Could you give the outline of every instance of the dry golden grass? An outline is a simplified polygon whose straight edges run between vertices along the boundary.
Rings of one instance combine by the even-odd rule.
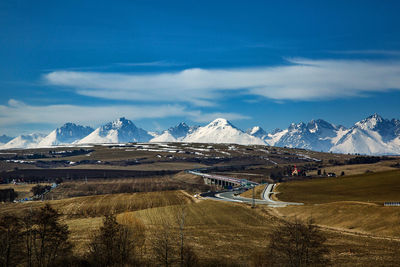
[[[246,205],[206,200],[198,203],[191,203],[184,205],[186,214],[185,227],[186,242],[193,247],[195,252],[203,263],[216,263],[230,266],[235,265],[246,266],[250,265],[254,252],[265,251],[268,244],[268,235],[272,227],[278,223],[280,219],[271,215],[269,208],[258,206],[255,210]],[[333,262],[333,266],[374,266],[391,265],[398,260],[397,252],[399,247],[399,242],[385,239],[379,239],[327,229],[322,229],[327,237],[327,244],[331,252],[330,257]],[[174,205],[121,213],[117,218],[119,222],[127,221],[131,219],[143,222],[146,226],[146,249],[150,254],[146,257],[150,258],[151,252],[151,240],[153,236],[158,234],[164,222],[169,224],[172,238],[178,239],[178,231],[177,218],[182,206],[178,205]],[[88,236],[101,225],[101,218],[95,218],[89,219],[83,218],[69,220],[69,224],[76,247],[79,251],[84,251],[89,240]]]
[[[329,203],[317,205],[308,205],[296,207],[292,206],[277,209],[283,216],[295,217],[302,219],[313,218],[317,224],[326,226],[333,227],[347,231],[354,231],[367,234],[371,234],[379,236],[393,237],[400,238],[400,207],[383,207],[376,204],[372,204],[356,202],[336,202],[332,203]]]
[[[385,237],[393,237],[400,238],[400,207],[384,207],[381,202],[388,201],[400,201],[400,170],[374,173],[336,178],[325,178],[285,183],[280,184],[275,191],[281,192],[276,196],[281,200],[302,202],[307,204],[303,206],[290,206],[276,209],[281,215],[291,217],[297,217],[303,219],[312,217],[318,225],[336,228],[343,231],[357,232],[367,234]]]
[[[263,199],[262,197],[262,193],[266,185],[259,185],[255,187],[255,198],[258,199]],[[252,198],[253,196],[253,190],[251,189],[248,190],[244,192],[239,196],[247,198]]]
[[[47,202],[64,215],[68,217],[93,217],[102,216],[109,213],[119,213],[127,211],[132,211],[157,207],[162,206],[175,205],[194,201],[183,191],[164,191],[162,192],[137,193],[129,194],[118,194],[98,195],[72,198],[42,202],[41,201],[20,203],[14,203],[4,204],[0,209],[0,214],[11,213],[24,214],[32,208],[33,209],[42,207]]]
[[[142,178],[103,179],[93,179],[86,181],[67,181],[63,183],[45,197],[49,200],[73,197],[95,195],[125,193],[148,192],[178,190],[185,190],[189,192],[202,192],[207,191],[209,187],[206,185],[201,177],[189,174],[185,172],[180,172],[174,175],[159,176]]]
[[[349,176],[334,178],[321,178],[309,180],[288,182],[279,184],[275,191],[280,192],[277,196],[280,200],[285,201],[300,202],[310,204],[314,204],[341,201],[368,201],[380,203],[387,201],[400,201],[400,170],[391,171],[376,173],[371,173],[360,175]]]
[[[146,227],[146,248],[147,258],[151,257],[150,239],[159,232],[162,223],[167,222],[171,227],[171,235],[177,239],[178,235],[177,217],[182,208],[185,207],[186,218],[185,229],[186,242],[191,245],[204,265],[218,264],[228,266],[247,266],[251,263],[254,253],[260,251],[265,251],[268,244],[268,235],[272,227],[279,222],[281,218],[274,216],[269,207],[261,206],[251,209],[249,205],[206,200],[194,203],[187,194],[181,191],[174,191],[170,192],[161,192],[82,197],[48,202],[67,216],[63,219],[68,225],[71,232],[70,238],[75,246],[74,251],[78,254],[83,254],[87,249],[87,245],[92,235],[102,224],[102,214],[109,211],[119,213],[117,220],[121,223],[130,225],[133,221],[143,223]],[[333,266],[373,266],[394,265],[400,242],[388,240],[372,238],[323,229],[328,238],[327,243],[331,251],[330,257],[333,261]],[[11,204],[0,206],[0,212],[12,212],[24,210],[24,204]],[[36,202],[25,205],[37,207],[41,206],[44,202]],[[97,217],[87,217],[93,215]]]

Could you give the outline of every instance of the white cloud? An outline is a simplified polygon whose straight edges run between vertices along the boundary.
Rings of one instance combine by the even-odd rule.
[[[234,113],[204,113],[198,110],[191,110],[181,105],[143,105],[139,106],[125,105],[99,106],[56,105],[36,106],[29,105],[16,100],[12,99],[8,101],[8,105],[0,105],[0,124],[2,127],[19,126],[26,124],[40,123],[41,124],[60,125],[66,122],[72,122],[87,125],[96,126],[123,116],[129,119],[152,119],[172,117],[184,117],[197,122],[204,122],[221,116],[231,120],[246,119],[249,117]]]
[[[188,102],[200,106],[208,106],[216,104],[218,100],[224,97],[227,89],[231,93],[238,91],[245,92],[250,95],[255,95],[277,100],[313,100],[342,98],[354,96],[360,96],[373,92],[381,92],[400,88],[400,61],[372,61],[350,60],[324,60],[292,59],[289,66],[247,68],[235,69],[188,69],[178,72],[135,74],[88,72],[58,71],[48,73],[44,77],[48,84],[74,88],[76,92],[83,95],[111,99],[126,99],[143,101]]]

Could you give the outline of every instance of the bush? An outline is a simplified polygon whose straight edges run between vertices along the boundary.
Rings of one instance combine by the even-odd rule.
[[[144,244],[144,238],[138,238],[139,235],[135,235],[134,228],[126,225],[119,224],[116,219],[115,215],[109,214],[111,215],[106,215],[103,221],[103,225],[93,237],[89,247],[88,262],[95,266],[139,266],[139,261],[137,253],[138,249]],[[141,234],[145,233],[143,230]]]
[[[326,239],[322,232],[315,226],[311,220],[306,223],[296,219],[292,222],[286,221],[281,223],[279,226],[275,227],[270,235],[270,243],[264,259],[265,259],[266,266],[291,266],[295,267],[302,266],[326,266],[329,262],[326,258],[328,250],[324,244]]]

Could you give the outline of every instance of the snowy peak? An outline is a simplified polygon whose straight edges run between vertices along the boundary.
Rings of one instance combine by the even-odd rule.
[[[199,126],[189,126],[184,122],[182,122],[177,125],[166,130],[162,133],[161,134],[156,136],[152,139],[151,138],[150,142],[178,142],[180,141],[189,134],[196,130]]]
[[[112,122],[110,122],[102,126],[101,129],[104,133],[105,132],[112,130],[124,130],[128,129],[128,130],[132,129],[136,129],[136,127],[133,122],[123,117],[120,118]]]
[[[264,129],[259,126],[255,126],[252,128],[247,130],[246,133],[250,134],[251,135],[259,138],[264,139],[267,134],[267,133]]]
[[[400,154],[400,121],[395,119],[389,120],[383,118],[377,114],[373,114],[365,119],[356,123],[353,127],[349,129],[347,133],[341,137],[331,149],[332,152],[345,153],[377,154],[381,155],[388,154]]]
[[[147,142],[153,137],[143,129],[137,127],[133,122],[122,117],[112,122],[110,122],[100,127],[95,130],[90,134],[78,142],[79,144],[86,143],[115,143],[138,142]]]
[[[250,144],[257,144],[262,145],[266,143],[259,138],[250,135],[244,132],[237,128],[225,119],[220,118],[213,121],[204,127],[200,127],[191,133],[186,136],[183,140],[185,142],[211,143],[232,143],[249,145]]]
[[[65,144],[70,144],[78,141],[86,136],[92,132],[93,132],[93,128],[86,126],[77,125],[73,123],[67,123],[53,131],[42,140],[39,142],[38,147],[45,147],[58,145]]]
[[[316,119],[318,120],[311,120],[307,125],[308,130],[311,132],[317,132],[322,130],[320,129],[326,129],[335,130],[336,128],[335,126],[326,121],[321,119]]]
[[[1,135],[0,138],[0,144],[4,144],[7,143],[13,139],[13,137],[10,137],[6,135]]]
[[[306,124],[302,122],[300,123],[292,123],[287,130],[270,133],[264,140],[268,144],[278,146],[282,146],[302,148],[319,151],[345,153],[378,154],[400,154],[400,121],[396,119],[389,120],[382,118],[379,114],[374,114],[354,124],[351,128],[347,129],[343,126],[336,126],[322,119],[312,120]]]
[[[287,130],[281,131],[275,131],[267,135],[265,139],[266,143],[271,145],[292,147],[308,149],[320,151],[328,151],[332,146],[334,142],[334,138],[338,136],[338,131],[337,127],[332,124],[321,119],[312,120],[306,124],[302,122],[298,123],[294,123],[290,124]]]
[[[375,113],[375,114],[372,115],[363,120],[356,123],[355,126],[362,129],[366,130],[370,129],[371,130],[375,129],[388,120],[384,120],[381,116]]]
[[[170,127],[167,131],[175,138],[180,138],[185,136],[190,132],[192,128],[188,126],[185,122],[182,122],[177,125],[173,127]]]
[[[22,135],[18,136],[8,142],[2,146],[1,145],[1,149],[5,149],[22,148],[35,148],[37,145],[45,136],[46,135],[42,134],[32,133],[34,134]]]
[[[229,121],[223,118],[217,118],[206,126],[204,127],[211,128],[216,128],[220,127],[222,128],[227,127],[231,127],[236,128],[236,127],[232,125]]]

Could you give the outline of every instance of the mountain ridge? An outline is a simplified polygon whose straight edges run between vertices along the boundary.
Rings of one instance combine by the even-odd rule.
[[[400,119],[385,119],[376,113],[357,122],[349,128],[339,125],[337,126],[322,119],[314,119],[308,122],[291,123],[287,129],[276,129],[268,133],[261,126],[255,126],[247,130],[243,131],[224,118],[218,118],[203,126],[190,126],[183,122],[169,128],[160,133],[149,132],[136,126],[133,122],[123,117],[103,125],[93,130],[91,127],[77,125],[73,123],[67,123],[52,131],[49,135],[35,134],[17,136],[5,144],[1,145],[0,149],[43,147],[66,144],[90,144],[113,143],[142,142],[176,142],[225,143],[233,143],[247,145],[265,145],[308,149],[318,151],[341,153],[380,155],[400,155]]]

